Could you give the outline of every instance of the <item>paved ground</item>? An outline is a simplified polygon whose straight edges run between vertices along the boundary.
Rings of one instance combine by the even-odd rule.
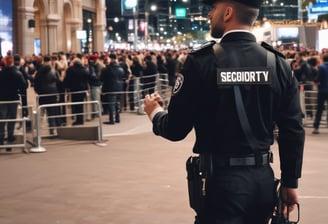
[[[149,224],[157,224],[170,223],[189,224],[193,223],[193,211],[189,208],[188,203],[186,184],[185,161],[190,154],[194,138],[193,132],[184,141],[173,143],[155,136],[150,132],[151,128],[150,123],[145,115],[137,115],[133,113],[122,113],[122,123],[112,126],[104,125],[104,134],[107,145],[102,147],[96,145],[89,141],[70,141],[57,139],[43,140],[42,145],[48,150],[43,153],[34,153],[26,154],[17,148],[10,154],[0,151],[0,224]],[[328,138],[328,128],[323,128],[320,135],[311,135],[311,129],[307,129],[303,178],[300,184],[301,224],[326,224],[328,219],[328,173],[328,153],[327,148]],[[279,163],[273,164],[277,174]],[[277,152],[275,144],[272,151]]]

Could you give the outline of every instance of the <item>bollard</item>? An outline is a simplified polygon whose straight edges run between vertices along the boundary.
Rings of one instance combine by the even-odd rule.
[[[40,115],[36,112],[38,111],[33,111],[32,129],[33,143],[33,144],[37,146],[31,148],[30,151],[31,152],[38,153],[42,152],[46,152],[46,150],[45,148],[41,146],[41,137],[39,131],[40,119]]]

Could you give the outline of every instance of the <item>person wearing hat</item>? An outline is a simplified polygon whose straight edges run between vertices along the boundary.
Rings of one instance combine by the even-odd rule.
[[[290,212],[299,201],[297,195],[298,180],[301,176],[304,142],[304,133],[299,95],[298,84],[284,56],[265,43],[258,45],[255,37],[250,31],[258,15],[261,2],[260,0],[205,0],[204,3],[213,7],[208,15],[212,37],[220,39],[219,43],[212,41],[207,42],[200,47],[191,51],[188,55],[181,72],[177,77],[167,111],[162,106],[163,99],[156,93],[144,96],[145,110],[152,122],[154,134],[173,141],[183,140],[194,128],[195,132],[195,143],[192,152],[198,155],[187,159],[187,174],[190,205],[196,212],[195,223],[200,224],[261,224],[268,223],[273,211],[276,193],[274,175],[271,165],[273,155],[269,150],[275,139],[273,132],[276,125],[279,130],[278,143],[281,173],[280,191],[284,207],[288,206]]]

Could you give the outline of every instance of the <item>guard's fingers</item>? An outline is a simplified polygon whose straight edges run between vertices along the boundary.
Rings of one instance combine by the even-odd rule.
[[[292,204],[288,205],[284,204],[283,209],[284,218],[285,216],[286,218],[288,214],[292,212],[295,208],[296,204]]]

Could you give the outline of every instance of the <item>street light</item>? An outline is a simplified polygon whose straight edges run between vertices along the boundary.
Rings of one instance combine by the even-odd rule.
[[[146,0],[145,3],[144,7],[145,17],[145,44],[147,48],[148,46],[148,38],[150,37],[149,34],[149,18],[150,12],[154,12],[157,11],[157,5],[155,4],[151,4],[150,6],[148,0]]]
[[[93,35],[92,24],[92,20],[91,18],[87,18],[86,23],[87,21],[88,26],[87,29],[88,27],[87,38],[87,47],[88,53],[92,52],[93,46],[92,47],[93,37],[92,39]]]
[[[127,9],[131,9],[133,10],[134,26],[134,37],[133,42],[134,48],[136,51],[137,47],[137,41],[138,37],[137,28],[137,11],[136,9],[138,5],[138,1],[136,0],[125,0],[124,2],[126,10]]]
[[[152,4],[150,7],[151,12],[152,11],[156,11],[157,9],[157,5]]]

